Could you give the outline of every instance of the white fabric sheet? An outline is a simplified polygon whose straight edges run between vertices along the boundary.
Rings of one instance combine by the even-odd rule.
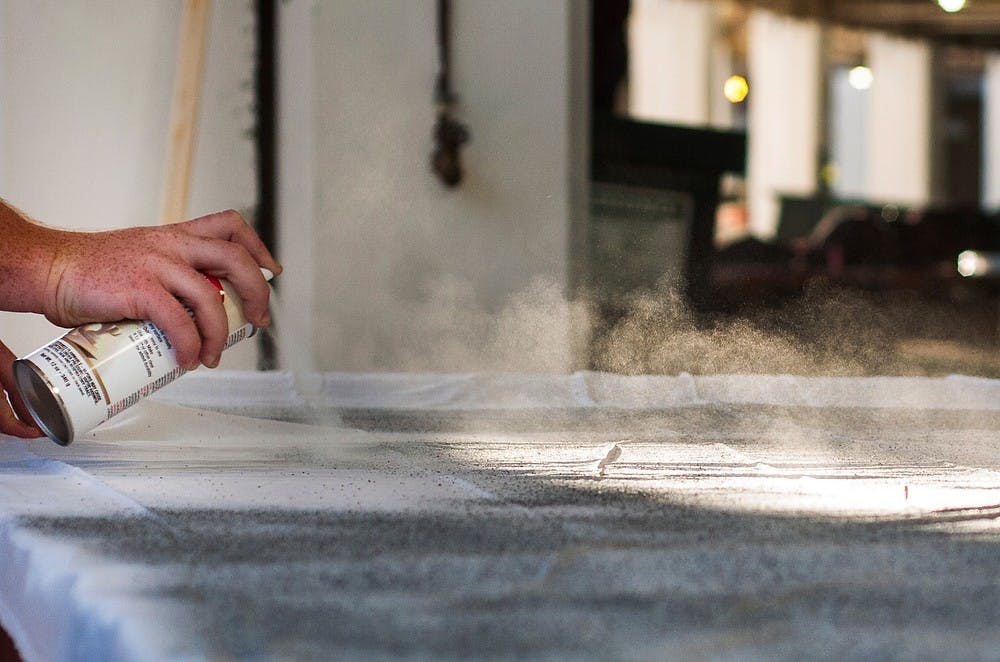
[[[624,619],[616,594],[635,600],[652,590],[633,574],[673,559],[661,582],[680,582],[659,597],[675,601],[678,590],[705,591],[705,601],[738,585],[725,581],[715,588],[679,578],[707,572],[760,572],[757,564],[778,563],[792,591],[815,559],[811,536],[731,555],[733,566],[704,556],[728,534],[703,547],[655,542],[674,529],[660,524],[618,531],[619,522],[666,507],[697,514],[670,521],[686,532],[690,516],[707,532],[733,512],[735,532],[790,526],[784,518],[801,516],[804,527],[828,517],[832,527],[878,523],[947,532],[935,544],[962,539],[999,541],[1000,461],[997,442],[1000,380],[969,378],[809,378],[779,375],[625,376],[585,372],[568,375],[327,374],[304,380],[285,373],[198,372],[184,378],[68,448],[40,441],[0,440],[0,619],[27,660],[116,660],[323,657],[332,644],[346,657],[536,656],[566,658],[645,655],[659,646],[684,644],[692,655],[766,657],[784,650],[810,656],[810,628],[829,628],[815,645],[861,655],[884,652],[882,635],[861,634],[806,610],[804,625],[770,642],[743,640],[711,618],[680,634],[624,624],[596,648],[577,648],[573,638],[590,618]],[[844,555],[825,562],[834,587],[864,584],[864,560],[902,534],[869,546],[865,531],[846,535]],[[931,616],[919,616],[911,632],[936,632],[923,651],[945,650],[956,637],[972,659],[996,642],[945,628]],[[523,611],[532,625],[478,639],[484,627],[469,614],[527,590],[537,597],[486,621],[496,628]],[[569,579],[589,565],[611,578],[580,604],[607,590],[607,600],[570,615],[562,602],[589,580]],[[940,551],[958,577],[982,576],[979,550]],[[903,583],[914,573],[946,571],[908,546],[901,553],[917,569],[889,566],[885,573]],[[420,538],[428,526],[444,527],[413,562],[415,552],[393,552],[399,534]],[[538,540],[567,525],[562,535],[581,540],[537,551]],[[451,539],[446,531],[466,525],[487,540],[472,553],[467,533]],[[302,581],[320,585],[334,575],[336,589],[274,588]],[[381,528],[386,533],[356,550],[350,540]],[[353,526],[360,528],[314,541],[311,532]],[[764,600],[772,589],[763,578],[747,590]],[[342,605],[337,596],[356,582],[369,582]],[[381,627],[384,645],[357,633]],[[341,634],[337,624],[356,618],[361,625]],[[236,587],[249,594],[214,605]],[[613,496],[617,515],[599,526]],[[987,610],[998,605],[984,587]],[[275,552],[298,535],[304,542]],[[282,629],[267,629],[292,613]]]
[[[337,408],[408,409],[424,410],[586,407],[659,408],[716,403],[794,405],[814,407],[866,407],[1000,410],[1000,380],[956,375],[937,378],[905,377],[804,377],[789,375],[718,375],[696,376],[685,373],[675,376],[646,375],[630,376],[584,371],[568,375],[540,375],[497,373],[469,374],[373,373],[329,373],[312,379],[305,388],[289,372],[251,373],[216,371],[200,372],[168,386],[153,397],[161,401],[212,408],[272,406],[303,406],[312,399]],[[308,388],[319,391],[318,395],[311,395]]]

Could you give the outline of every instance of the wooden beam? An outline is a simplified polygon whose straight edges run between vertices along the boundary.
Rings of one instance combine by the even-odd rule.
[[[782,13],[815,19],[829,27],[836,26],[892,33],[907,37],[966,47],[1000,49],[1000,0],[970,0],[964,9],[952,14],[945,12],[931,0],[745,0],[748,6],[765,8]]]
[[[184,220],[187,208],[194,147],[196,137],[204,55],[207,38],[210,0],[184,0],[181,19],[169,132],[168,151],[162,209],[160,223],[171,223]]]
[[[904,2],[868,2],[864,3],[850,2],[834,3],[830,8],[830,19],[856,22],[889,24],[900,23],[928,25],[942,31],[953,30],[958,26],[978,32],[988,31],[990,26],[1000,23],[1000,5],[978,5],[971,3],[960,12],[948,14],[929,0],[925,3],[915,4]]]

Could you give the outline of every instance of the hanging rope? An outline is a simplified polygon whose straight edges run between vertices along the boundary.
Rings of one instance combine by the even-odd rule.
[[[470,139],[469,130],[451,116],[458,99],[451,88],[451,79],[450,40],[451,4],[450,0],[438,0],[437,13],[437,36],[439,63],[439,69],[435,89],[435,102],[437,109],[437,117],[434,129],[435,148],[431,160],[432,170],[449,189],[455,187],[460,183],[462,176],[459,148]]]

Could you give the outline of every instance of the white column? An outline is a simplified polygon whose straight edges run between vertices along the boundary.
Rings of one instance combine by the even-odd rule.
[[[875,78],[869,94],[867,170],[867,193],[870,200],[910,205],[924,205],[930,201],[931,165],[932,61],[930,44],[898,38],[883,34],[871,34],[867,43],[868,62]]]
[[[316,288],[316,227],[317,221],[316,114],[315,97],[316,75],[316,0],[279,3],[277,44],[278,52],[278,152],[277,233],[278,257],[284,268],[276,310],[279,360],[281,367],[300,375],[316,372],[316,351],[313,331]]]
[[[836,167],[837,176],[831,188],[837,197],[844,199],[858,199],[866,197],[868,180],[866,168],[868,133],[868,117],[870,89],[857,89],[849,83],[849,71],[845,66],[832,73],[829,89],[830,158]]]
[[[750,229],[759,237],[768,238],[776,233],[778,220],[778,198],[779,194],[812,195],[816,188],[819,141],[821,31],[817,22],[794,19],[763,10],[753,10],[748,27],[748,69],[750,90],[748,100],[748,178],[747,185]]]
[[[638,119],[671,123],[706,125],[710,119],[710,83],[712,79],[712,46],[714,35],[714,12],[712,4],[698,0],[633,0],[628,26],[629,56],[629,89],[628,98],[629,114]]]
[[[983,164],[982,199],[983,207],[990,210],[1000,209],[1000,53],[993,52],[986,57],[983,75],[983,102],[982,119],[983,133],[982,146],[983,150],[982,159]]]

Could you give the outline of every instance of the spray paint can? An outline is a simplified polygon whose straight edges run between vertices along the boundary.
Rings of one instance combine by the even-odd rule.
[[[49,438],[64,446],[103,423],[182,375],[185,371],[177,362],[174,350],[165,333],[151,321],[122,321],[117,323],[89,324],[78,327],[13,363],[15,379],[20,394],[34,421]],[[254,335],[257,329],[244,318],[241,300],[227,281],[206,276],[219,289],[227,315],[229,332],[225,348]],[[270,280],[271,272],[262,269],[266,279]]]

